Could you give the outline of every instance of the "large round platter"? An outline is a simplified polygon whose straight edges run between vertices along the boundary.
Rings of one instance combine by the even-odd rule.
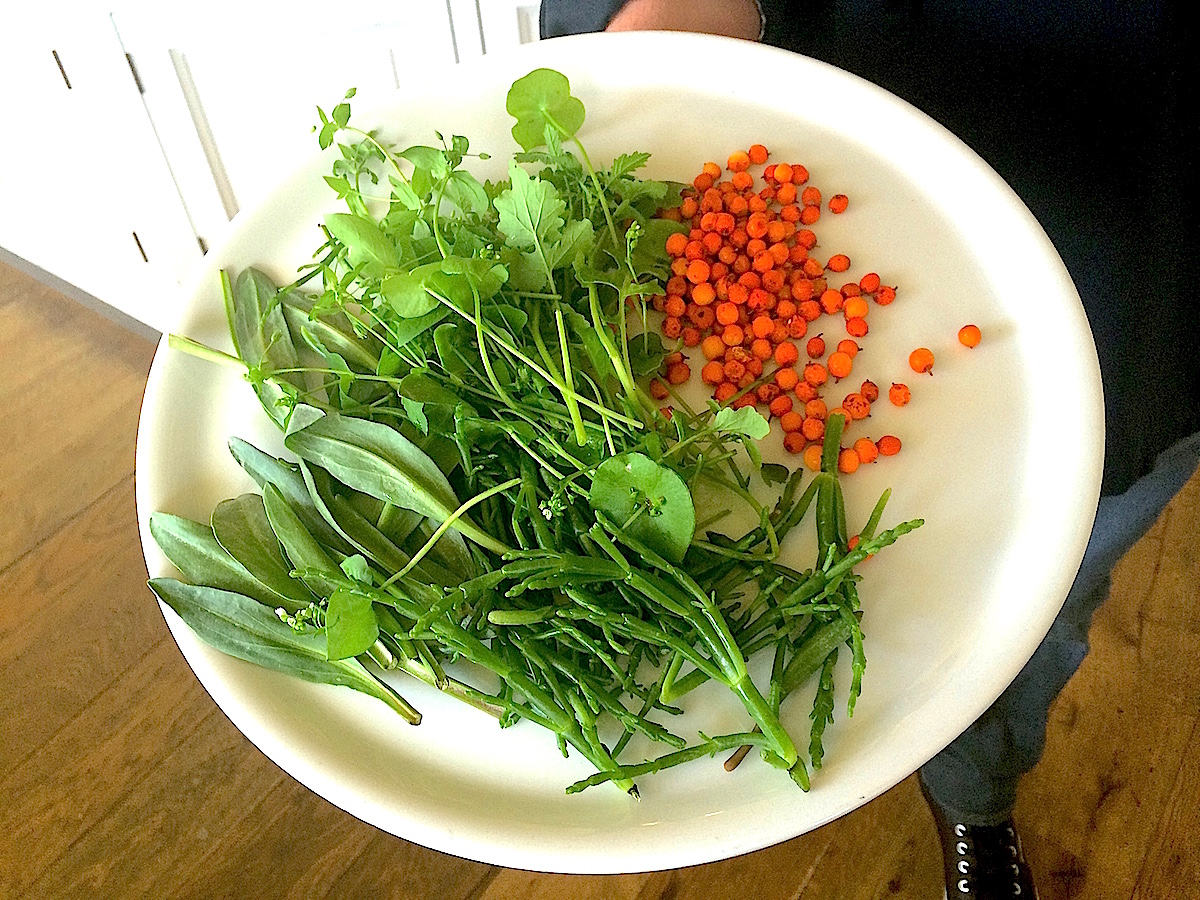
[[[228,718],[275,763],[318,794],[378,828],[447,853],[513,867],[576,873],[635,871],[684,866],[748,852],[803,833],[852,810],[899,782],[949,742],[995,699],[1033,653],[1064,599],[1086,544],[1100,484],[1104,426],[1098,368],[1087,322],[1069,276],[1035,220],[1002,181],[958,140],[915,110],[871,85],[811,60],[752,44],[678,33],[562,38],[437,73],[356,118],[401,147],[459,133],[493,158],[474,167],[479,176],[503,178],[515,146],[503,102],[511,81],[541,65],[564,72],[588,113],[581,136],[598,165],[632,149],[653,153],[646,175],[689,180],[703,162],[760,141],[780,160],[802,162],[826,194],[847,193],[851,210],[818,223],[823,251],[846,253],[854,264],[847,278],[874,269],[900,288],[896,303],[876,311],[859,372],[884,386],[907,378],[916,398],[904,410],[877,403],[869,429],[901,435],[905,450],[844,480],[849,517],[861,523],[884,487],[894,489],[884,524],[921,516],[928,524],[861,567],[869,664],[862,697],[851,720],[841,704],[827,738],[827,759],[808,794],[753,757],[730,775],[717,760],[703,760],[642,780],[640,802],[605,786],[568,796],[563,787],[588,773],[586,762],[560,756],[552,738],[531,725],[499,730],[493,720],[413,682],[396,682],[425,717],[414,729],[380,703],[347,690],[307,684],[226,657],[203,646],[168,609],[163,613],[188,663]],[[174,572],[149,538],[146,519],[157,509],[204,520],[215,503],[253,487],[225,450],[232,434],[277,451],[280,440],[238,374],[162,346],[152,366],[138,438],[136,501],[150,575]],[[286,283],[319,245],[318,223],[338,202],[323,182],[331,158],[315,154],[280,184],[259,207],[241,213],[194,283],[174,331],[229,350],[217,272],[255,264]],[[711,734],[745,725],[724,697],[698,690],[686,714]],[[919,378],[906,368],[909,350],[924,345],[936,352],[935,375]],[[984,342],[971,351],[955,342],[956,330],[970,321],[982,327]],[[784,708],[797,734],[807,733],[807,701]],[[760,84],[797,85],[797,90],[763,91]],[[755,72],[759,78],[730,79],[729,72]]]

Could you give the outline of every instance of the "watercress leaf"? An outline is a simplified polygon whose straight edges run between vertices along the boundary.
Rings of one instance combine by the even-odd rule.
[[[372,603],[369,598],[344,590],[338,590],[330,597],[326,617],[327,659],[334,660],[352,658],[364,652],[372,646],[378,638],[379,630]]]
[[[335,121],[325,120],[323,125],[318,134],[318,142],[320,149],[324,150],[329,148],[332,144],[339,127]],[[324,112],[321,117],[324,119]]]
[[[396,267],[399,261],[395,244],[387,238],[374,221],[366,217],[349,213],[333,213],[325,216],[324,223],[332,236],[347,248],[348,261],[353,268],[361,266],[364,273],[373,278],[380,278],[388,271]]]
[[[405,413],[412,425],[417,428],[422,435],[428,435],[429,431],[429,423],[424,411],[424,405],[423,403],[401,395],[400,400]]]
[[[423,315],[404,319],[389,326],[389,343],[398,348],[402,347],[436,326],[451,313],[445,306],[440,305],[435,309],[431,310]]]
[[[448,388],[424,371],[414,371],[403,378],[399,385],[399,391],[402,396],[423,404],[435,404],[452,407],[462,402],[462,398],[454,391]]]
[[[631,338],[628,344],[630,367],[635,376],[642,377],[650,375],[659,371],[668,352],[657,332],[651,331]]]
[[[469,343],[469,338],[466,330],[461,328],[454,322],[447,322],[437,326],[434,331],[434,344],[442,367],[449,375],[462,377],[469,374],[474,370],[469,360],[472,353]]]
[[[353,188],[347,178],[343,176],[324,176],[324,180],[330,188],[332,188],[340,199],[343,199],[353,192]]]
[[[472,288],[478,293],[481,300],[487,300],[496,295],[508,279],[507,268],[490,259],[455,256],[449,256],[439,263],[440,275],[436,274],[431,278],[431,283],[442,292],[463,302],[474,302]]]
[[[520,335],[528,328],[529,316],[524,310],[510,304],[497,303],[489,306],[484,312],[484,318],[489,322],[514,335]]]
[[[760,468],[760,474],[765,484],[785,484],[791,476],[791,473],[787,467],[781,464],[775,463],[764,463]]]
[[[686,484],[675,471],[638,452],[627,452],[607,459],[596,469],[589,494],[589,503],[593,509],[602,512],[631,535],[670,561],[680,563],[691,542],[695,528],[695,510],[691,494]]]
[[[451,172],[445,152],[438,148],[427,146],[412,146],[396,154],[414,165],[414,169],[425,171],[435,180],[440,180],[446,177]]]
[[[422,202],[411,183],[392,176],[389,180],[394,201],[392,209],[407,212],[414,212],[420,210],[422,206]],[[393,210],[389,210],[390,217]]]
[[[301,582],[291,576],[291,567],[284,558],[277,538],[267,518],[262,497],[258,494],[248,493],[219,503],[214,509],[211,518],[212,531],[220,545],[265,587],[297,608],[307,605],[315,598]]]
[[[428,291],[430,280],[441,271],[437,263],[430,263],[408,271],[393,271],[384,278],[381,287],[381,294],[392,309],[400,316],[406,318],[420,318],[428,315],[438,308],[439,300]]]
[[[490,200],[482,184],[469,173],[462,170],[455,170],[451,174],[447,182],[444,196],[464,212],[477,212],[484,215],[489,208]]]
[[[506,110],[517,120],[512,129],[513,137],[526,152],[543,144],[545,129],[549,126],[566,137],[573,137],[584,122],[585,112],[582,102],[570,95],[569,81],[565,75],[549,68],[539,68],[514,82],[506,97]]]
[[[370,585],[372,581],[370,566],[366,559],[360,555],[356,554],[341,561],[340,566],[341,572],[351,579],[361,584]]]
[[[531,253],[513,247],[505,246],[500,251],[501,261],[507,271],[509,284],[518,291],[537,292],[544,290],[547,286],[546,269],[541,260]]]
[[[736,409],[725,405],[717,413],[713,420],[712,427],[717,431],[730,434],[748,437],[758,441],[765,438],[770,429],[769,422],[756,410],[751,407],[746,406]]]

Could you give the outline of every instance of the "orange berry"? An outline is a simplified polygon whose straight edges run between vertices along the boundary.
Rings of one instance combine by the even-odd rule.
[[[782,390],[786,391],[793,390],[799,381],[799,377],[794,368],[787,367],[777,369],[774,374],[774,381]]]
[[[801,428],[804,418],[802,414],[796,411],[789,411],[780,417],[780,427],[786,433],[799,432]]]
[[[781,367],[791,366],[799,360],[799,352],[795,345],[789,341],[783,341],[776,346],[774,353],[775,363]]]
[[[853,364],[853,358],[848,354],[840,350],[830,354],[827,362],[829,374],[838,379],[847,377],[851,372]]]
[[[814,387],[819,387],[827,382],[828,378],[828,372],[824,366],[818,363],[810,362],[804,366],[803,373],[804,381]]]
[[[934,359],[933,353],[929,349],[921,346],[910,353],[909,360],[910,369],[919,374],[932,374]]]
[[[859,286],[864,293],[873,294],[879,289],[881,284],[880,277],[877,273],[869,273],[861,277],[859,282]]]
[[[861,462],[867,464],[874,463],[877,459],[879,452],[874,442],[868,438],[864,437],[854,441],[853,448],[858,455]]]
[[[958,333],[958,340],[965,346],[969,348],[973,348],[979,344],[981,340],[981,332],[977,325],[970,324],[962,327]]]
[[[701,354],[708,360],[715,360],[720,359],[724,354],[727,347],[719,335],[709,335],[703,339],[700,345]]]
[[[828,411],[826,404],[821,398],[814,398],[805,403],[804,411],[806,416],[823,420],[827,419]]]
[[[725,380],[724,372],[724,368],[721,362],[717,360],[710,360],[701,368],[701,378],[704,383],[715,386]]]
[[[768,409],[772,416],[779,418],[793,410],[793,401],[790,395],[780,394],[769,401]]]
[[[729,171],[736,173],[745,172],[749,167],[751,163],[749,154],[743,150],[737,150],[729,155],[727,162],[727,167]]]
[[[892,435],[885,435],[879,439],[876,443],[877,448],[882,456],[893,456],[900,452],[901,448],[901,441],[896,437]]]
[[[802,452],[806,446],[807,442],[801,433],[797,431],[784,433],[783,445],[786,451],[790,453],[795,454]]]
[[[688,281],[695,285],[700,284],[709,280],[711,273],[711,265],[704,259],[696,258],[691,261],[688,266],[685,274]]]
[[[867,301],[861,296],[850,296],[846,298],[843,308],[844,315],[848,318],[865,318],[869,312],[869,306]]]
[[[819,472],[821,468],[822,448],[819,444],[811,444],[804,449],[802,456],[803,461],[806,467],[815,472]]]
[[[855,392],[847,395],[843,400],[842,407],[850,416],[851,420],[860,420],[867,417],[870,413],[871,406],[869,401],[859,393]]]
[[[670,384],[676,386],[684,384],[690,379],[691,371],[687,363],[683,362],[676,362],[669,366],[667,370],[667,379]]]

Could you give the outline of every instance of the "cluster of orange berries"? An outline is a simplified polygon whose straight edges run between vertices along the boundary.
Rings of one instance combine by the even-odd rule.
[[[875,272],[834,287],[829,278],[850,270],[850,258],[840,253],[824,258],[813,255],[818,240],[812,227],[822,215],[822,193],[808,182],[809,174],[802,164],[767,164],[768,150],[759,143],[729,155],[725,173],[717,163],[706,162],[679,206],[663,216],[689,225],[689,231],[672,235],[665,248],[673,263],[665,291],[651,302],[662,315],[661,332],[687,349],[698,348],[705,360],[699,374],[719,404],[760,406],[782,429],[785,450],[802,456],[808,467],[818,470],[827,417],[841,413],[848,426],[867,417],[880,389],[868,379],[831,409],[822,395],[852,374],[856,354],[869,330],[867,320],[871,305],[888,306],[896,297],[896,287],[883,284]],[[876,441],[863,436],[840,450],[839,469],[847,474],[883,455],[894,455],[902,447],[898,438],[888,434]],[[669,384],[680,385],[691,379],[691,368],[682,349],[666,358],[662,375]],[[846,338],[827,342],[825,332],[809,337],[823,317],[840,318]],[[848,197],[837,193],[825,205],[833,215],[848,209]],[[664,400],[669,392],[661,382],[651,382],[652,395]],[[761,165],[762,188],[750,170]]]

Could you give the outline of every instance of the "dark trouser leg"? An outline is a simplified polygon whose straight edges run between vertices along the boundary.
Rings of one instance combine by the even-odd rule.
[[[1051,704],[1088,652],[1087,634],[1093,613],[1107,595],[1113,566],[1151,527],[1172,497],[1179,491],[1200,464],[1200,433],[1195,433],[1158,456],[1154,469],[1121,494],[1101,498],[1094,526],[1080,570],[1058,617],[1038,650],[998,700],[959,737],[921,769],[920,776],[927,792],[957,820],[970,824],[993,824],[1007,819],[1014,805],[1018,778],[1036,764],[1044,747],[1046,722]]]

